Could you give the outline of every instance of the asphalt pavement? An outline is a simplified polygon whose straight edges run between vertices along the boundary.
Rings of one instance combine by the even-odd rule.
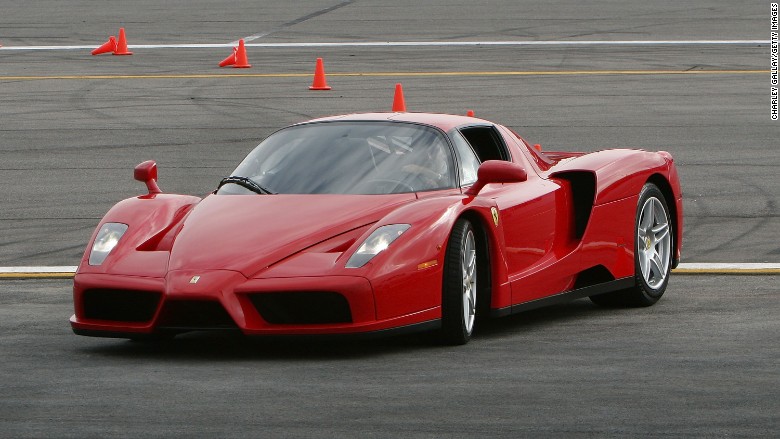
[[[132,180],[132,168],[143,160],[157,159],[163,191],[200,195],[211,191],[261,139],[280,127],[314,117],[349,112],[390,110],[395,83],[403,83],[408,110],[459,113],[474,110],[476,115],[509,126],[547,150],[585,151],[621,147],[671,151],[677,161],[685,194],[684,262],[779,262],[778,123],[770,120],[769,2],[712,1],[429,1],[330,0],[273,2],[229,1],[0,2],[0,266],[76,266],[90,235],[103,214],[117,201],[143,192],[143,185]],[[663,301],[648,309],[600,309],[586,300],[490,322],[467,347],[442,348],[423,335],[357,343],[277,342],[193,333],[159,345],[76,337],[66,321],[73,311],[68,280],[0,280],[0,437],[560,437],[641,436],[652,437],[767,437],[780,430],[777,276],[675,276]],[[133,56],[89,55],[123,26]],[[246,38],[250,69],[217,68],[239,38]],[[309,91],[316,57],[323,57],[331,91]],[[542,45],[464,44],[471,42],[546,42]],[[420,45],[354,45],[417,41]]]
[[[336,0],[277,4],[250,2],[139,2],[44,2],[4,5],[0,23],[0,184],[3,188],[0,216],[0,266],[76,265],[93,228],[114,202],[143,192],[143,185],[132,180],[132,168],[143,160],[157,159],[163,191],[205,195],[263,138],[278,128],[314,117],[349,112],[390,110],[394,84],[403,83],[408,110],[459,113],[474,110],[476,115],[511,127],[546,150],[591,150],[620,147],[670,151],[678,161],[685,198],[684,262],[777,262],[779,218],[778,125],[770,120],[768,43],[694,44],[709,41],[769,41],[769,5],[723,2],[550,2],[540,3],[505,1],[414,3]],[[378,43],[382,42],[455,43],[486,41],[547,42],[553,45],[253,47],[246,49],[252,69],[217,68],[238,37],[250,44]],[[125,27],[129,44],[164,46],[134,49],[134,56],[91,56],[89,51],[117,33],[119,26]],[[331,91],[308,91],[316,57],[323,57]],[[691,44],[625,45],[626,41],[687,41]],[[226,47],[186,48],[169,46],[194,43],[222,44]],[[67,50],[21,50],[27,47],[79,47]]]
[[[340,437],[773,437],[780,428],[780,398],[777,333],[780,329],[776,276],[680,276],[673,278],[667,293],[654,307],[638,309],[600,309],[587,299],[491,321],[465,347],[441,347],[425,334],[359,342],[267,341],[204,333],[184,334],[169,342],[151,343],[74,336],[66,321],[72,310],[67,280],[0,280],[0,343],[4,365],[0,369],[0,437],[40,437]]]

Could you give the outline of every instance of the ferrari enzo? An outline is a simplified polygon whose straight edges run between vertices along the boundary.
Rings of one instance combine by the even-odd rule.
[[[588,153],[544,152],[504,126],[473,117],[422,113],[365,113],[321,118],[284,128],[267,137],[205,198],[162,193],[157,184],[157,165],[150,160],[135,167],[135,179],[146,183],[148,193],[117,203],[98,224],[74,277],[74,315],[69,319],[75,334],[136,339],[166,337],[192,330],[235,330],[247,335],[372,335],[435,329],[445,344],[466,344],[480,320],[589,296],[597,305],[650,306],[666,291],[671,270],[680,260],[683,214],[678,173],[670,153],[620,149]]]

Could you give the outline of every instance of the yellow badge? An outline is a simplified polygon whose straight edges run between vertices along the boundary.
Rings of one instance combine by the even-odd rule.
[[[499,213],[496,207],[491,207],[491,212],[494,224],[496,225],[494,226],[498,226],[499,220]]]

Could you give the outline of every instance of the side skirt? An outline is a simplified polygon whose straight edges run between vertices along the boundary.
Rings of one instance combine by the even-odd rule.
[[[300,340],[305,340],[312,339],[326,341],[351,341],[372,340],[377,338],[381,338],[424,332],[433,331],[441,328],[441,319],[434,320],[398,327],[366,332],[343,333],[331,334],[275,334],[253,335],[247,335],[247,337],[255,337],[265,339]]]
[[[358,340],[379,338],[437,330],[441,328],[441,319],[429,321],[398,327],[366,332],[327,334],[278,334],[246,335],[246,337],[270,339],[306,339],[329,340]],[[150,333],[136,333],[94,330],[72,328],[73,332],[78,335],[96,337],[138,339],[154,339],[157,334],[179,334],[194,331],[235,333],[235,335],[244,335],[238,328],[174,328],[166,327],[157,329],[158,332]]]
[[[492,309],[490,313],[490,317],[500,317],[548,306],[559,304],[582,298],[611,292],[629,288],[635,286],[635,278],[631,276],[568,291],[551,296],[509,306],[504,308]]]

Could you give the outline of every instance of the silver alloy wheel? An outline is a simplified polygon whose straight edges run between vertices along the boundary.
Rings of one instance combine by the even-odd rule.
[[[641,209],[639,225],[637,231],[637,248],[641,273],[647,286],[656,290],[662,286],[669,272],[671,245],[669,221],[667,214],[660,200],[654,197],[650,197],[645,202]]]
[[[471,334],[474,324],[476,308],[476,297],[477,293],[476,284],[477,280],[476,259],[476,250],[474,234],[470,228],[463,240],[461,256],[461,263],[463,283],[462,282],[464,328],[468,334]]]

